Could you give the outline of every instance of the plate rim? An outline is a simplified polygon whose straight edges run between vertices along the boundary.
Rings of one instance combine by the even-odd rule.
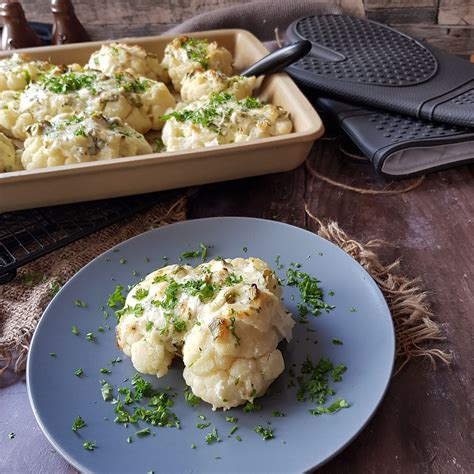
[[[389,317],[391,333],[390,339],[392,352],[391,365],[384,381],[380,397],[370,414],[362,425],[355,431],[351,437],[330,455],[326,457],[321,461],[304,468],[303,472],[308,472],[313,469],[317,469],[328,463],[348,447],[360,434],[374,417],[386,395],[392,376],[395,363],[396,349],[396,334],[392,315],[387,302],[377,283],[362,265],[350,255],[332,242],[307,229],[283,222],[260,218],[241,216],[215,216],[212,217],[189,219],[151,229],[123,241],[111,247],[98,255],[85,265],[66,282],[48,304],[42,313],[32,336],[27,357],[26,372],[26,380],[28,400],[36,421],[42,432],[57,452],[70,464],[81,472],[92,472],[80,463],[72,459],[53,439],[43,424],[37,412],[31,388],[31,380],[30,359],[33,353],[32,348],[35,342],[38,329],[42,323],[43,317],[53,302],[65,287],[71,285],[75,277],[107,253],[124,244],[140,238],[144,235],[158,232],[166,228],[186,225],[192,222],[196,222],[236,220],[270,223],[274,225],[286,227],[309,234],[314,238],[322,240],[352,260],[367,277],[369,282],[374,285],[377,292],[381,299]]]

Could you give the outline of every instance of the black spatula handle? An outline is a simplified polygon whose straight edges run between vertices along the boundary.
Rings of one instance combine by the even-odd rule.
[[[277,50],[269,54],[242,72],[240,76],[256,76],[267,75],[278,71],[288,66],[307,54],[311,49],[312,45],[310,41],[305,40],[301,40]]]

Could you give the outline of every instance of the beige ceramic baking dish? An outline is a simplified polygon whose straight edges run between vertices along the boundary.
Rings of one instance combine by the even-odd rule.
[[[289,77],[283,73],[278,73],[264,79],[257,93],[261,99],[282,106],[290,112],[294,125],[294,133],[284,136],[268,138],[246,143],[225,145],[184,152],[170,152],[73,165],[67,165],[46,169],[5,173],[0,173],[0,212],[150,192],[290,170],[301,164],[306,157],[314,140],[321,136],[324,130],[321,120],[310,104]],[[269,52],[259,40],[247,31],[234,29],[210,31],[190,34],[190,36],[203,37],[216,41],[230,50],[234,54],[236,71],[242,70]],[[84,65],[92,51],[98,50],[104,41],[78,44],[35,48],[22,50],[36,59],[48,60],[56,64],[76,62]],[[121,39],[116,41],[140,45],[162,58],[165,45],[174,37],[168,36],[149,37]],[[0,58],[10,54],[0,52]]]

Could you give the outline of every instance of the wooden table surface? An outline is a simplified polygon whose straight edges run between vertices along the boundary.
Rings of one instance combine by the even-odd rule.
[[[351,446],[320,470],[324,473],[425,473],[466,473],[474,471],[474,244],[474,166],[464,166],[428,175],[422,184],[411,192],[394,195],[364,195],[341,189],[310,176],[304,167],[285,173],[205,186],[189,204],[189,218],[230,215],[252,216],[277,220],[314,230],[314,226],[305,213],[305,205],[319,218],[337,220],[345,231],[358,240],[383,239],[391,243],[380,251],[383,260],[388,262],[401,257],[403,270],[410,276],[421,276],[423,286],[430,292],[430,299],[437,321],[441,323],[447,341],[439,346],[454,353],[454,362],[450,368],[440,366],[433,370],[428,360],[414,360],[393,380],[377,414]],[[95,39],[132,35],[157,34],[199,11],[237,2],[224,0],[188,1],[105,1],[77,0],[76,11]],[[317,141],[310,157],[312,165],[321,173],[343,183],[366,188],[381,189],[389,184],[375,175],[366,163],[347,158],[339,151],[340,139]],[[409,31],[421,37],[429,30],[428,38],[440,46],[463,52],[472,46],[473,38],[470,33],[462,38],[448,30],[438,30],[443,36],[434,34],[431,28],[411,26]],[[69,470],[56,453],[41,457],[41,465],[29,466],[10,457],[9,471],[51,472]],[[22,1],[30,19],[40,21],[51,21],[47,2]],[[394,187],[404,187],[406,183],[400,182]],[[17,388],[15,392],[23,393],[23,388]]]

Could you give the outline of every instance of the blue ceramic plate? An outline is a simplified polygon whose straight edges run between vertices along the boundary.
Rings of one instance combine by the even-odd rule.
[[[380,403],[390,379],[394,358],[394,331],[388,307],[376,284],[360,265],[333,244],[305,230],[277,222],[246,218],[213,218],[185,222],[150,231],[125,242],[98,257],[75,275],[61,290],[47,308],[34,335],[29,354],[27,376],[30,401],[39,424],[54,447],[73,465],[82,471],[117,472],[299,472],[321,465],[347,446],[368,422]],[[176,395],[172,409],[181,421],[181,428],[152,428],[152,435],[139,439],[134,433],[146,426],[141,423],[125,427],[114,422],[114,405],[102,399],[99,380],[106,379],[115,387],[128,385],[135,372],[128,358],[116,348],[114,334],[115,316],[105,320],[101,308],[117,284],[133,284],[164,263],[164,256],[173,264],[183,251],[197,248],[200,242],[212,246],[207,257],[255,256],[266,260],[283,279],[290,262],[302,264],[301,270],[317,277],[326,293],[326,301],[335,306],[334,310],[316,317],[309,316],[309,324],[296,323],[292,343],[281,345],[287,369],[272,386],[269,394],[256,401],[263,407],[259,412],[243,413],[241,408],[214,412],[203,402],[194,408],[186,404],[183,395],[182,363],[176,361],[165,378],[146,377],[158,391],[170,386]],[[336,391],[326,405],[339,398],[345,399],[351,406],[336,413],[316,416],[308,413],[315,403],[296,401],[296,388],[289,386],[291,368],[298,373],[307,355],[315,362],[325,356],[335,364],[344,364],[348,367],[342,381],[330,384]],[[284,286],[284,302],[293,314],[297,314],[298,293],[294,288]],[[265,442],[254,430],[255,425],[272,426],[274,438]],[[212,427],[217,427],[222,442],[206,444],[205,437]],[[79,414],[88,425],[76,433],[71,430],[72,423]],[[238,431],[228,436],[233,425],[225,421],[225,415],[238,417]],[[198,414],[213,424],[207,429],[197,429]],[[94,441],[97,447],[93,452],[83,449],[83,441]],[[110,368],[111,374],[98,373],[101,367]],[[271,416],[274,410],[284,412],[284,417]],[[85,336],[89,332],[95,333],[93,341],[88,341]],[[74,373],[80,367],[85,374],[78,378]],[[80,331],[79,336],[71,333],[73,324]],[[120,356],[124,361],[113,364],[109,361]],[[75,305],[76,299],[86,304],[86,308]],[[344,344],[334,344],[332,339],[340,339]],[[274,261],[278,255],[281,266]],[[198,265],[200,259],[189,262]]]

